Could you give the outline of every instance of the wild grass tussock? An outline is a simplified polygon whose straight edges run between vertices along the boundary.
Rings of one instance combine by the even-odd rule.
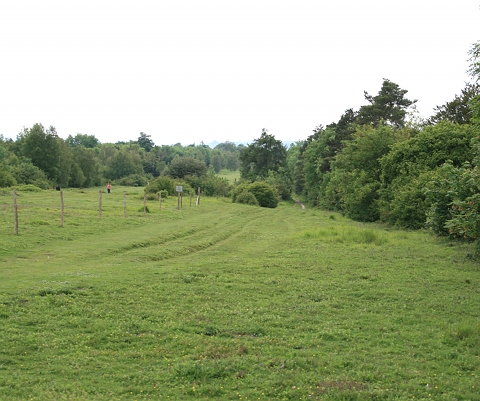
[[[313,228],[302,232],[300,235],[307,239],[314,239],[326,242],[339,243],[364,244],[383,245],[389,243],[390,241],[388,233],[366,228],[360,228],[350,225],[348,226],[331,226],[323,228]]]

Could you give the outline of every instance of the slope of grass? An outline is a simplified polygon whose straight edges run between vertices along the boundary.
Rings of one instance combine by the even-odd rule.
[[[226,169],[222,169],[217,175],[223,178],[225,178],[232,184],[236,182],[236,180],[239,180],[240,178],[240,173],[237,169],[237,171],[231,171]]]
[[[468,259],[469,245],[452,246],[423,232],[387,231],[378,226],[357,224],[337,215],[282,204],[275,210],[232,204],[227,200],[203,198],[200,206],[177,208],[177,199],[167,198],[161,211],[155,202],[149,201],[149,212],[144,218],[141,189],[129,188],[128,193],[128,216],[123,218],[123,195],[104,196],[103,220],[98,220],[98,191],[66,191],[65,227],[59,227],[58,193],[49,192],[20,194],[20,234],[14,237],[10,194],[1,197],[0,234],[0,398],[11,400],[147,400],[156,399],[283,400],[396,400],[419,399],[478,400],[478,372],[480,365],[479,266]]]

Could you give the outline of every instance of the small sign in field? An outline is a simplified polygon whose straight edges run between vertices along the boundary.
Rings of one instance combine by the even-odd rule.
[[[183,186],[176,186],[176,191],[181,193],[182,191],[183,193]]]

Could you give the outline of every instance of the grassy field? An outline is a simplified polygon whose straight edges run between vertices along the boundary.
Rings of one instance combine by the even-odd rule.
[[[161,211],[157,201],[148,201],[149,212],[144,218],[142,189],[127,187],[127,218],[123,218],[123,189],[114,188],[112,195],[103,194],[103,218],[98,220],[98,190],[65,190],[65,227],[60,226],[60,199],[57,191],[19,192],[19,235],[13,235],[12,192],[0,192],[0,400],[168,400],[206,399],[231,400],[479,400],[480,338],[480,265],[469,259],[470,245],[452,244],[423,232],[405,232],[356,223],[334,214],[282,203],[276,210],[233,204],[227,199],[202,198],[199,207],[184,199],[182,211],[177,210],[177,198],[164,199]]]
[[[240,178],[240,172],[238,171],[232,171],[225,169],[224,169],[219,172],[218,176],[223,177],[221,178],[226,178],[229,182],[233,184],[233,183]]]

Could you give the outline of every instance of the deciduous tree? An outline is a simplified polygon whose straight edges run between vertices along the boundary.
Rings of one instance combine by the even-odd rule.
[[[170,164],[167,169],[166,174],[173,178],[183,178],[186,176],[195,176],[199,177],[204,176],[207,172],[207,167],[205,163],[190,156],[184,157],[175,157]]]
[[[480,79],[480,41],[477,41],[472,47],[469,52],[470,57],[470,61],[469,74],[477,83]],[[472,119],[475,123],[480,124],[480,95],[476,95],[471,101]]]
[[[30,159],[34,165],[43,170],[49,179],[55,182],[57,181],[60,175],[60,140],[57,135],[55,128],[52,126],[47,130],[44,129],[43,125],[37,123],[30,129],[26,129],[23,134],[23,138],[21,138],[22,144],[22,154]]]
[[[100,145],[100,141],[93,135],[80,134],[76,134],[75,137],[69,135],[67,139],[68,143],[70,147],[80,146],[84,146],[86,148],[94,148],[99,145]]]
[[[280,140],[276,140],[274,136],[269,134],[267,130],[263,129],[260,137],[247,147],[243,149],[240,155],[240,171],[242,177],[253,181],[266,178],[269,170],[278,172],[280,168],[284,166],[286,162],[286,149]]]
[[[155,146],[154,142],[151,140],[151,136],[143,132],[141,132],[139,137],[137,140],[138,145],[142,148],[147,152],[150,152]]]
[[[389,152],[391,145],[396,141],[396,130],[387,126],[383,126],[376,129],[369,127],[357,131],[353,140],[348,143],[332,164],[332,170],[321,195],[320,205],[332,208],[338,208],[349,217],[361,221],[376,221],[379,217],[379,212],[377,202],[379,198],[381,171],[380,158]]]

